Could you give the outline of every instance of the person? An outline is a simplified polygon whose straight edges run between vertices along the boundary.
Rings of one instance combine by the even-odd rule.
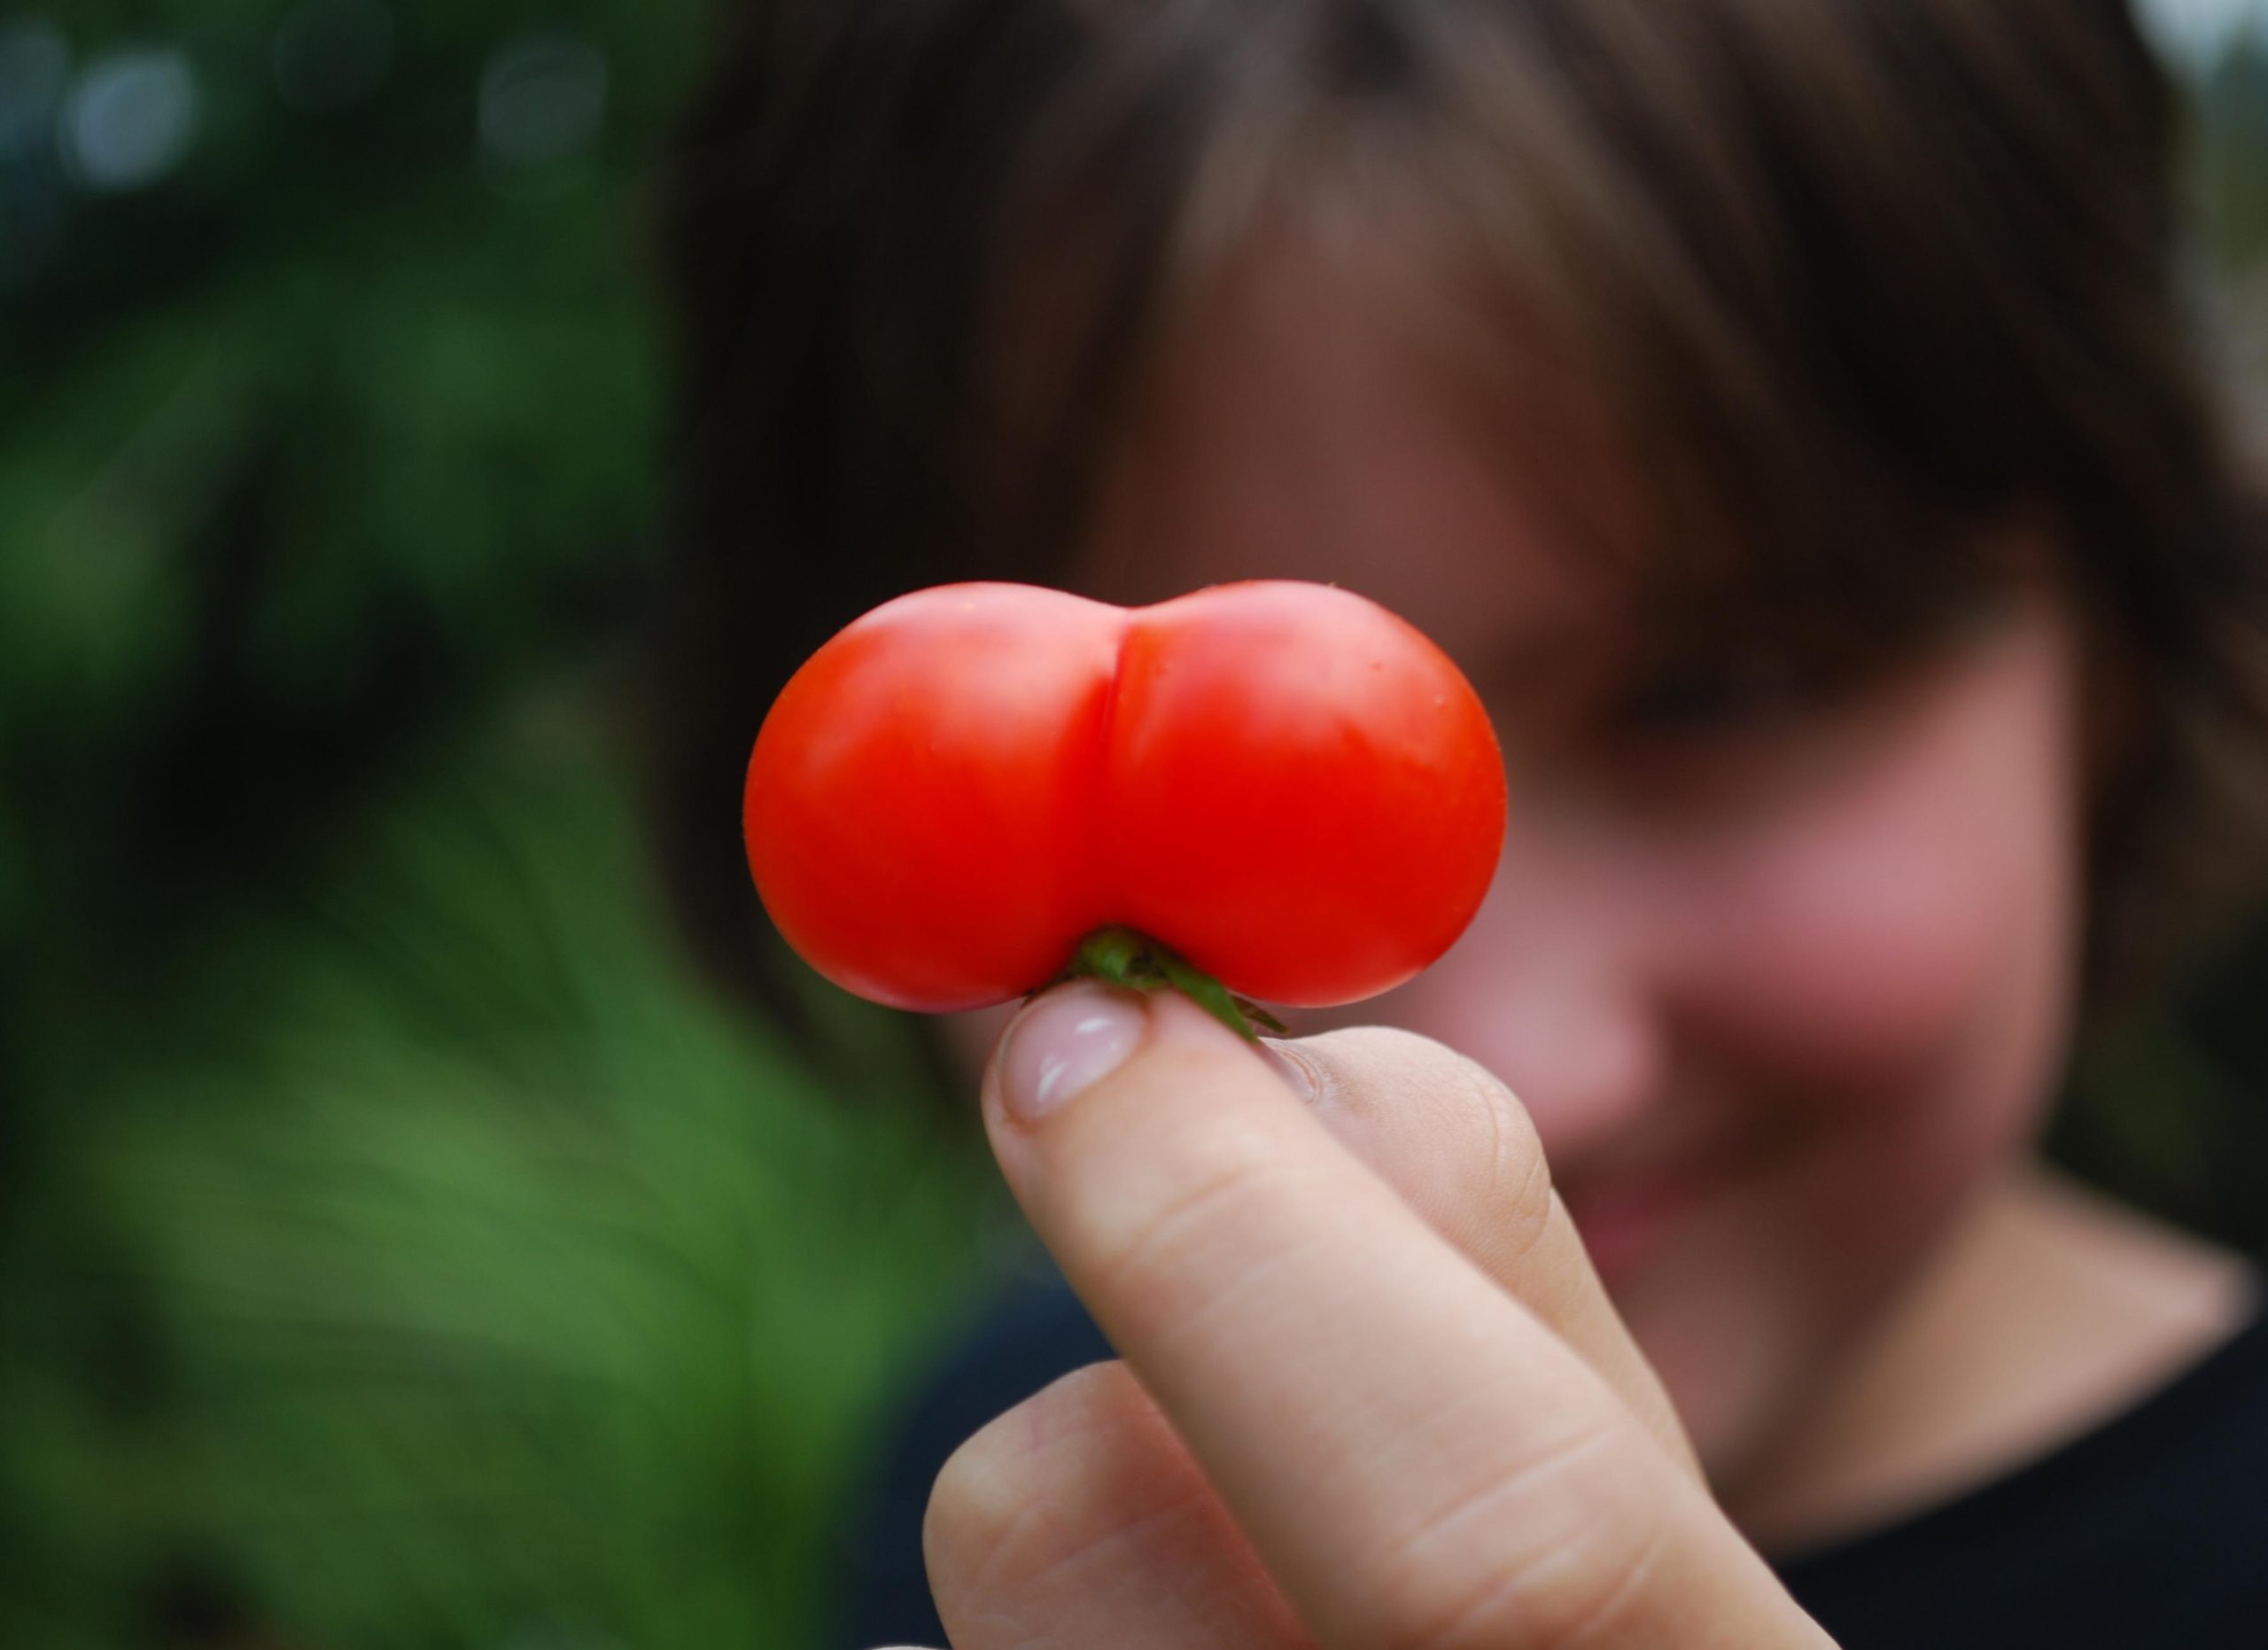
[[[2170,179],[2177,100],[2118,0],[937,0],[784,2],[737,12],[667,176],[664,214],[682,400],[656,749],[661,840],[687,921],[720,971],[780,997],[729,824],[753,728],[794,664],[856,612],[920,584],[1011,577],[1134,604],[1236,578],[1324,580],[1371,595],[1443,644],[1492,707],[1512,795],[1499,874],[1471,930],[1430,971],[1255,1054],[1182,1002],[1075,985],[947,1028],[941,1045],[1061,1281],[1028,1280],[915,1400],[850,1551],[855,1641],[1037,1645],[2256,1644],[2268,1628],[2268,1345],[2249,1263],[2049,1171],[2036,1148],[2074,1042],[2259,884],[2268,555]]]

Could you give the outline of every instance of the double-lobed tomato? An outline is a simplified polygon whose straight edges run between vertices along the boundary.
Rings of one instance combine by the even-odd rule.
[[[1132,610],[1033,586],[977,582],[918,590],[867,612],[829,641],[788,681],[760,728],[748,773],[743,816],[750,863],[765,907],[787,941],[823,976],[863,997],[935,1013],[983,1007],[1029,992],[1062,971],[1084,937],[1110,926],[1138,930],[1243,996],[1295,1008],[1351,1002],[1405,982],[1443,953],[1471,921],[1488,886],[1500,850],[1507,797],[1501,756],[1482,704],[1447,656],[1413,627],[1367,599],[1332,586],[1256,580],[1213,588]]]

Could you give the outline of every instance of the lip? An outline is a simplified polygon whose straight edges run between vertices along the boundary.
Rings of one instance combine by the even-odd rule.
[[[1728,1177],[1721,1164],[1677,1168],[1561,1188],[1562,1199],[1600,1276],[1611,1288],[1648,1268],[1697,1208]]]

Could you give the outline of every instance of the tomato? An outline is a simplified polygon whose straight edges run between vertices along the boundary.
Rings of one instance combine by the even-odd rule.
[[[1132,611],[1031,586],[970,583],[916,591],[864,615],[827,642],[791,678],[760,728],[748,773],[743,817],[750,862],[763,904],[786,940],[822,975],[863,997],[934,1013],[986,1006],[1026,993],[1062,972],[1086,936],[1115,925],[1138,930],[1241,995],[1292,1007],[1352,1002],[1406,981],[1447,950],[1476,912],[1497,862],[1507,804],[1502,758],[1481,703],[1446,655],[1410,626],[1365,598],[1330,586],[1260,580],[1221,586]]]

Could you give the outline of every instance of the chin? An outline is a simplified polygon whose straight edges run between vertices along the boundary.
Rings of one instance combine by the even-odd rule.
[[[1618,1308],[1671,1396],[1714,1490],[1727,1500],[1767,1466],[1812,1409],[1833,1393],[1837,1378],[1933,1257],[1977,1181],[1943,1181],[1884,1196],[1879,1156],[1853,1154],[1842,1164],[1789,1164],[1769,1183],[1712,1209],[1643,1272],[1620,1280],[1612,1291]],[[1871,1197],[1851,1181],[1866,1179],[1875,1171]]]

